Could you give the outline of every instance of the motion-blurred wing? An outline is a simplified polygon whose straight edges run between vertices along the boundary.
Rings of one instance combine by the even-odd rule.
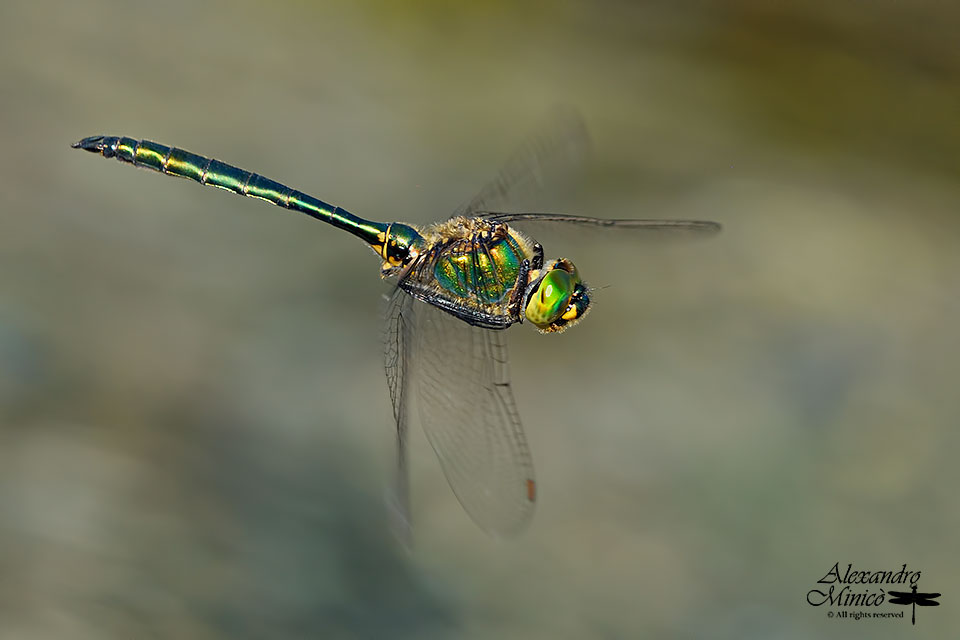
[[[591,141],[583,117],[572,107],[557,107],[548,114],[541,126],[526,139],[505,164],[494,179],[467,203],[459,208],[454,215],[475,216],[506,223],[559,223],[584,227],[640,230],[646,232],[707,236],[718,233],[722,227],[716,222],[692,220],[610,219],[554,213],[506,213],[502,211],[531,199],[546,188],[562,185],[581,173],[591,148]]]
[[[541,124],[521,145],[504,165],[494,179],[483,188],[469,201],[458,209],[454,215],[473,216],[481,211],[502,210],[509,204],[535,204],[523,202],[527,198],[535,195],[545,189],[566,181],[582,172],[583,166],[591,148],[591,141],[582,117],[573,107],[555,107],[547,116]]]
[[[506,536],[522,530],[532,514],[536,497],[536,488],[531,458],[511,389],[505,332],[474,327],[428,305],[417,304],[419,338],[418,369],[420,412],[425,432],[440,461],[447,480],[465,510],[481,528],[492,534]]]
[[[388,501],[391,523],[395,533],[402,542],[409,546],[411,542],[411,523],[410,516],[408,455],[407,451],[409,410],[409,389],[415,334],[415,320],[412,307],[415,301],[398,287],[393,292],[389,300],[386,315],[385,346],[385,369],[393,410],[396,429],[397,457],[396,473]]]

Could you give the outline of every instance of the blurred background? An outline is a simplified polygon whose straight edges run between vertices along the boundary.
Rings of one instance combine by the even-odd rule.
[[[360,3],[345,7],[316,2],[15,2],[0,5],[0,204],[0,638],[807,638],[944,637],[958,625],[958,443],[960,172],[960,10],[946,2],[674,1],[567,3]],[[254,170],[375,220],[442,220],[481,186],[548,109],[561,102],[581,110],[595,139],[592,163],[576,193],[546,194],[545,208],[598,216],[704,218],[723,222],[725,233],[708,241],[662,244],[596,235],[541,238],[549,254],[573,257],[591,285],[603,286],[588,321],[561,336],[541,336],[526,326],[509,331],[515,392],[537,468],[540,498],[532,525],[517,539],[490,539],[461,510],[419,428],[413,449],[414,551],[399,549],[389,532],[383,499],[394,464],[391,411],[382,369],[380,265],[357,240],[306,217],[72,151],[69,143],[93,134],[130,135],[188,148]],[[942,607],[918,610],[918,620],[831,620],[805,596],[837,562],[862,570],[921,570],[920,590],[943,592]]]

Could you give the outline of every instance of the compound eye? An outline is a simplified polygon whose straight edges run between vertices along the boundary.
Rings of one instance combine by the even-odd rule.
[[[563,269],[552,269],[544,275],[537,288],[530,296],[525,311],[526,318],[533,324],[542,330],[546,329],[568,311],[569,301],[577,283],[573,274]]]

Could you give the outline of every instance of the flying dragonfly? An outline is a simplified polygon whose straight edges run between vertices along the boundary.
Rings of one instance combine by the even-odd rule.
[[[527,223],[601,229],[618,234],[715,235],[721,228],[716,222],[691,220],[609,219],[554,213],[507,212],[493,208],[523,189],[537,188],[551,167],[577,160],[590,139],[580,115],[566,111],[549,119],[548,125],[529,137],[492,181],[448,219],[431,225],[371,221],[267,178],[220,161],[147,140],[115,136],[91,136],[71,146],[164,174],[188,179],[299,212],[349,232],[370,246],[380,259],[380,276],[396,280],[386,314],[385,368],[396,432],[396,474],[392,494],[393,517],[402,537],[410,537],[409,479],[407,466],[411,392],[418,392],[421,423],[453,492],[475,523],[490,534],[504,536],[516,533],[528,523],[538,494],[532,461],[512,389],[504,328],[527,322],[544,334],[559,334],[581,320],[592,306],[591,290],[569,258],[546,259],[542,245],[515,227]]]

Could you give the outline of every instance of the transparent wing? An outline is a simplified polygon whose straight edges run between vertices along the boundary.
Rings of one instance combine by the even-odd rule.
[[[534,198],[546,189],[564,184],[582,172],[591,147],[591,141],[583,117],[572,107],[557,107],[548,114],[541,126],[526,139],[505,164],[494,179],[469,201],[458,209],[454,215],[483,217],[506,223],[560,223],[584,227],[600,228],[631,229],[657,234],[709,236],[719,232],[722,226],[715,222],[695,220],[610,219],[555,213],[501,212]]]
[[[413,312],[413,298],[397,287],[389,298],[386,312],[385,347],[385,369],[393,410],[396,429],[397,459],[396,472],[388,502],[392,527],[400,540],[409,547],[411,542],[411,528],[409,494],[409,478],[407,446],[409,415],[409,390],[415,334],[415,318]]]
[[[507,204],[522,205],[526,196],[532,196],[581,172],[591,147],[591,141],[584,121],[580,113],[571,107],[556,107],[548,113],[541,125],[527,138],[504,165],[495,178],[456,211],[454,215],[473,216],[480,211],[503,210]]]
[[[479,211],[475,215],[495,221],[507,223],[526,222],[532,223],[553,222],[599,228],[632,229],[656,232],[676,232],[700,235],[712,235],[718,233],[722,228],[721,224],[710,221],[693,220],[645,219],[610,219],[554,213],[511,213]]]
[[[465,510],[481,528],[494,535],[510,535],[522,529],[532,514],[536,497],[536,488],[532,463],[511,388],[505,332],[474,327],[428,305],[417,304],[419,347],[417,352],[420,413],[426,435],[437,455],[450,486]]]

